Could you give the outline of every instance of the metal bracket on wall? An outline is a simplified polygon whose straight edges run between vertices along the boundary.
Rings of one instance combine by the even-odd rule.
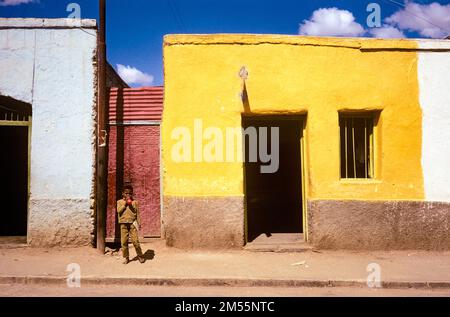
[[[106,130],[102,130],[100,131],[99,140],[99,147],[106,147],[107,133],[107,131]]]

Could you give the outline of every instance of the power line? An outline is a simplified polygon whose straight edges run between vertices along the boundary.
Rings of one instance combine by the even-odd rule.
[[[445,33],[450,34],[450,31],[445,28],[434,23],[422,16],[417,15],[413,13],[408,10],[407,9],[406,5],[393,0],[381,0],[386,3],[389,2],[390,2],[400,7],[403,7],[405,12],[408,14],[420,19],[438,28],[442,31],[447,32]]]
[[[173,15],[178,26],[181,30],[182,32],[186,32],[182,17],[178,10],[177,6],[170,0],[167,0],[168,3]]]
[[[186,32],[186,27],[184,21],[180,12],[179,7],[176,3],[174,3],[175,11],[176,11],[179,18],[180,19],[183,30],[183,32]]]

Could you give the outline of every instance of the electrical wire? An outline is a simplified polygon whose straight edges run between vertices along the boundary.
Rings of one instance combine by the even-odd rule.
[[[181,16],[175,3],[172,2],[172,0],[167,0],[168,3],[174,17],[177,24],[179,28],[183,33],[186,32],[186,29]]]
[[[447,32],[445,33],[450,34],[450,31],[434,23],[422,16],[417,15],[413,13],[408,10],[406,5],[393,0],[381,0],[386,3],[388,3],[389,2],[394,4],[405,9],[403,10],[408,14],[420,19],[438,28],[442,31]]]

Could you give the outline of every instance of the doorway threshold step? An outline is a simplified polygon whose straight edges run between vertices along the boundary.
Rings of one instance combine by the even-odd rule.
[[[275,233],[273,234],[262,234],[247,244],[243,249],[248,251],[263,252],[302,252],[314,249],[313,247],[306,242],[305,242],[303,234],[293,233]]]
[[[247,244],[244,248],[245,251],[258,252],[287,252],[285,253],[292,252],[302,252],[309,251],[313,249],[313,247],[305,243],[296,245],[292,244],[280,245],[253,245],[250,243],[251,244]]]
[[[0,249],[7,249],[24,248],[28,247],[27,241],[27,237],[25,236],[14,236],[10,237],[6,236],[2,236],[1,238],[0,236]]]

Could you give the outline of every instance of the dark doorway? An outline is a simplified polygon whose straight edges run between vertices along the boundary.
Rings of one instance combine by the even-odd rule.
[[[302,194],[302,181],[301,140],[303,128],[302,116],[259,116],[247,117],[243,116],[242,121],[244,129],[255,127],[258,132],[258,142],[260,137],[260,127],[267,127],[268,135],[268,147],[269,154],[271,147],[271,128],[279,127],[279,166],[277,171],[273,173],[261,173],[260,166],[269,164],[261,162],[260,154],[256,162],[249,162],[249,136],[245,140],[245,189],[247,216],[247,242],[251,242],[263,233],[267,236],[280,233],[303,233]],[[258,154],[260,145],[258,143]]]
[[[0,145],[1,149],[0,162],[1,169],[0,170],[0,189],[2,197],[2,207],[3,217],[0,223],[0,236],[27,236],[27,218],[28,184],[28,126],[0,126]]]

